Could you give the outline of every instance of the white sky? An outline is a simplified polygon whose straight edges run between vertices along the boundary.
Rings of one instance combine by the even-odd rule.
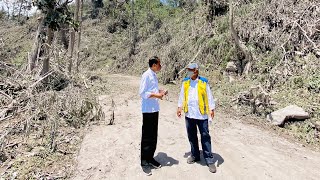
[[[2,9],[3,8],[6,12],[8,10],[4,2],[0,0],[0,9]],[[34,14],[32,13],[35,13],[37,8],[36,7],[32,7],[32,9],[26,13],[28,13],[28,15]],[[9,9],[10,15],[12,11],[12,4],[11,3],[15,1],[13,0],[8,0],[8,2],[10,2]]]

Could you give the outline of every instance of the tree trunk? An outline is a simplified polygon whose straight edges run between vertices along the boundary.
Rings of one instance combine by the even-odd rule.
[[[82,27],[82,22],[83,6],[83,0],[81,0],[80,3],[80,18],[79,25],[78,34],[77,49],[76,67],[76,71],[77,73],[79,72],[80,58],[79,60],[80,50],[81,35]]]
[[[45,54],[46,56],[43,62],[43,67],[41,72],[41,76],[45,76],[49,71],[50,62],[50,58],[51,52],[50,54],[51,48],[51,47],[54,31],[50,28],[48,26],[47,31],[47,39],[48,37],[47,42],[45,48]]]
[[[214,0],[207,0],[206,4],[207,6],[207,21],[211,24],[213,21],[214,12],[213,14],[214,11]]]
[[[65,24],[63,24],[61,29],[59,31],[59,37],[60,35],[59,39],[59,43],[62,44],[65,50],[68,50],[68,42],[69,44],[67,37],[67,25]]]
[[[231,35],[238,50],[239,50],[244,54],[245,58],[243,61],[242,59],[240,63],[241,67],[240,72],[241,76],[244,72],[247,75],[249,72],[251,68],[251,64],[253,59],[252,54],[244,44],[240,42],[240,40],[234,28],[233,23],[233,9],[232,0],[230,0],[229,3],[229,7],[230,11],[229,16],[229,22]]]
[[[18,15],[18,21],[20,22],[21,13],[24,0],[23,2],[23,0],[19,0],[22,1],[20,3]]]
[[[15,19],[15,15],[14,17],[15,14],[15,9],[16,11],[15,7],[16,9],[16,4],[12,3],[12,10],[11,15],[11,19]]]
[[[68,46],[69,50],[68,48],[69,60],[68,71],[70,74],[72,70],[73,60],[73,55],[75,39],[75,32],[74,28],[71,27],[70,31],[71,31],[70,35],[69,48]],[[79,20],[79,4],[80,6],[79,1],[81,0],[76,0],[76,3],[75,1],[76,6],[74,15],[74,19],[77,23]]]
[[[33,45],[31,54],[28,59],[29,59],[28,66],[28,71],[31,72],[34,68],[35,67],[38,56],[40,50],[41,44],[40,34],[42,30],[44,22],[44,21],[43,17],[39,17],[41,18],[38,18],[39,23]]]
[[[134,1],[131,1],[131,13],[132,19],[131,34],[132,39],[131,48],[129,53],[129,57],[132,57],[130,56],[135,54],[135,53],[137,38],[137,33],[135,23],[135,18],[134,5]]]
[[[73,61],[73,52],[74,48],[75,34],[74,30],[71,27],[70,32],[71,30],[69,44],[68,49],[68,53],[69,63],[67,67],[68,67],[67,70],[67,72],[71,73]]]

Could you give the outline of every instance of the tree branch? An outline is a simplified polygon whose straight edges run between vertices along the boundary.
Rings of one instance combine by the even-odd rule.
[[[320,50],[316,45],[307,35],[306,31],[301,27],[299,23],[295,22],[300,29],[303,33],[303,34],[307,39],[313,46],[315,50],[320,51]]]

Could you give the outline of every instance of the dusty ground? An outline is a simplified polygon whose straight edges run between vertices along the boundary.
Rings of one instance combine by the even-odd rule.
[[[164,166],[160,169],[152,170],[152,176],[148,177],[144,174],[140,166],[140,158],[139,160],[142,117],[140,110],[140,99],[138,95],[139,79],[138,77],[115,75],[108,76],[108,82],[113,86],[112,90],[99,97],[101,103],[104,107],[106,114],[106,120],[109,120],[111,100],[113,98],[116,104],[115,115],[115,125],[109,125],[92,126],[85,136],[77,159],[78,163],[74,178],[75,179],[191,179],[195,178],[202,179],[282,179],[319,179],[320,175],[320,153],[316,152],[278,136],[274,133],[257,127],[254,125],[244,124],[238,119],[225,116],[222,112],[218,112],[210,129],[212,139],[214,155],[216,160],[217,168],[217,173],[213,174],[209,172],[202,157],[201,163],[191,165],[186,163],[187,156],[190,155],[190,149],[186,134],[184,119],[180,119],[176,117],[177,94],[172,92],[169,95],[169,99],[161,101],[161,106],[159,123],[158,144],[155,158]]]

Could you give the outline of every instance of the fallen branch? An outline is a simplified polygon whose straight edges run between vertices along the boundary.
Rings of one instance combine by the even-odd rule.
[[[2,91],[0,91],[0,95],[1,94],[8,98],[8,99],[12,100],[13,98],[4,92]]]
[[[12,147],[17,145],[22,142],[18,142],[16,143],[12,143],[8,145],[5,146],[5,148]]]
[[[12,115],[5,117],[0,119],[0,122],[10,118],[14,116]]]
[[[263,89],[261,85],[257,85],[259,86],[252,86],[249,91],[240,92],[237,97],[237,98],[232,101],[236,101],[239,104],[243,104],[251,106],[252,110],[252,113],[256,113],[258,108],[261,106],[262,106],[265,111],[271,104],[272,106],[270,95]]]
[[[32,89],[34,86],[40,82],[45,79],[55,71],[50,71],[52,72],[49,72],[45,75],[42,77],[37,81],[30,86],[29,85],[28,89]]]
[[[315,50],[320,51],[320,49],[318,49],[318,48],[314,42],[308,37],[306,31],[301,27],[299,23],[295,22],[300,29],[303,33],[303,34],[307,39],[313,46]]]
[[[16,69],[11,66],[14,66],[5,62],[0,61],[1,64],[10,69],[16,72],[17,70]]]
[[[17,101],[13,100],[12,101],[8,106],[8,107],[1,111],[0,114],[1,119],[5,119],[8,112],[13,110],[14,109],[14,105],[16,102]]]

